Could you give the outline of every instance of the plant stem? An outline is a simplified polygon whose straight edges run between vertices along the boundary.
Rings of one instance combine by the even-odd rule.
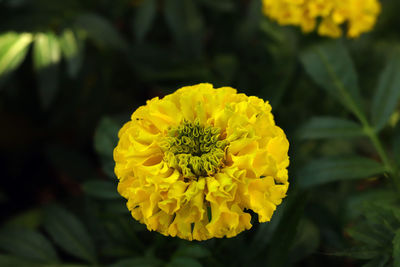
[[[392,179],[395,185],[397,190],[400,192],[400,177],[399,177],[397,172],[396,167],[393,166],[376,132],[365,117],[361,112],[357,112],[356,114],[361,123],[362,123],[364,131],[371,141],[377,152],[382,161],[387,172]]]
[[[337,76],[333,68],[326,57],[322,51],[316,50],[316,52],[325,66],[331,78],[338,90],[344,101],[344,105],[348,107],[358,119],[361,123],[364,131],[371,141],[384,165],[388,175],[392,180],[395,186],[400,194],[400,173],[396,166],[392,164],[374,128],[371,126],[364,113],[360,108],[357,102],[349,92],[346,88],[342,81]]]

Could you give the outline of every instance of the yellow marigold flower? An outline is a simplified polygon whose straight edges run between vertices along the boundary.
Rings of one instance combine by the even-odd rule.
[[[245,211],[252,210],[257,214],[260,222],[269,221],[274,211],[285,196],[289,185],[287,168],[289,164],[288,151],[289,143],[283,131],[275,124],[270,105],[257,97],[237,94],[235,89],[228,87],[216,89],[210,84],[200,84],[193,86],[184,87],[161,99],[156,97],[137,109],[132,115],[131,120],[122,127],[119,133],[119,142],[114,151],[115,173],[119,180],[118,192],[128,200],[127,206],[134,218],[147,226],[149,230],[157,231],[164,235],[176,236],[189,240],[205,240],[214,237],[232,237],[245,230],[251,228],[251,215]]]
[[[375,24],[381,9],[380,4],[378,0],[263,0],[263,10],[264,14],[275,20],[282,25],[291,25],[300,26],[303,32],[307,33],[313,31],[317,25],[317,21],[321,20],[318,26],[318,34],[324,36],[328,36],[336,39],[342,35],[341,25],[347,24],[347,36],[351,38],[355,38],[359,36],[363,33],[371,30]]]

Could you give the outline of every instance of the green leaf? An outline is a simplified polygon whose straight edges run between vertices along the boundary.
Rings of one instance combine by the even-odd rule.
[[[248,43],[248,40],[252,38],[255,33],[260,29],[260,25],[261,19],[263,16],[261,11],[262,9],[262,1],[260,0],[254,0],[249,3],[247,12],[246,17],[243,21],[243,23],[239,28],[237,32],[238,32],[238,38],[242,43],[244,40],[244,44]]]
[[[89,14],[84,14],[80,16],[76,19],[76,24],[79,28],[84,30],[90,38],[91,38],[101,46],[109,46],[127,53],[128,48],[128,44],[117,30],[113,26],[111,23],[102,17],[95,14],[87,13]]]
[[[164,12],[166,21],[176,41],[183,51],[187,52],[188,55],[193,55],[200,56],[202,48],[202,43],[204,24],[203,19],[199,11],[196,1],[167,0],[165,0]]]
[[[386,124],[390,117],[394,111],[398,103],[400,95],[400,57],[399,53],[394,54],[396,55],[391,56],[389,61],[385,69],[381,74],[378,85],[373,98],[372,106],[371,110],[372,114],[372,123],[374,127],[377,131],[381,130]]]
[[[6,228],[3,228],[0,233],[0,248],[12,254],[26,259],[33,260],[38,262],[51,263],[57,262],[58,258],[56,252],[50,242],[41,234],[35,231],[22,228],[10,227]]]
[[[52,164],[54,168],[68,176],[74,180],[78,181],[81,180],[95,179],[98,176],[96,168],[88,157],[84,154],[77,150],[72,147],[59,145],[48,145],[45,150],[48,161]]]
[[[384,251],[377,249],[366,247],[355,247],[357,248],[352,248],[342,252],[332,253],[332,255],[337,256],[348,257],[356,259],[362,259],[366,260],[373,259],[383,254]]]
[[[114,183],[106,181],[94,180],[92,181],[88,181],[83,183],[83,189],[88,195],[99,198],[112,200],[113,199],[120,199],[121,197],[117,192],[117,187]]]
[[[67,64],[67,70],[70,77],[75,78],[82,66],[83,60],[83,53],[84,49],[83,48],[84,44],[81,37],[71,29],[66,29],[63,33],[60,38],[60,44],[63,55],[66,60]]]
[[[299,136],[304,139],[334,138],[343,138],[363,136],[364,134],[362,127],[358,124],[352,121],[347,120],[339,118],[329,117],[314,117],[300,129]]]
[[[202,267],[202,264],[198,261],[194,259],[186,257],[175,257],[165,266],[168,267]]]
[[[358,224],[355,226],[351,228],[347,229],[346,233],[347,232],[351,238],[366,245],[371,246],[382,246],[384,243],[380,236],[375,234],[376,233],[372,232],[369,225],[364,223],[365,224]]]
[[[304,213],[304,209],[308,200],[308,196],[305,194],[293,193],[285,200],[285,206],[283,212],[284,212],[278,226],[274,233],[270,243],[273,244],[269,249],[266,257],[267,261],[263,266],[275,267],[279,267],[284,266],[289,260],[289,252],[291,248],[292,244],[295,239],[297,231],[298,225]],[[274,217],[271,219],[274,220]]]
[[[194,258],[203,258],[211,256],[211,254],[209,250],[204,246],[200,245],[188,245],[186,244],[177,250],[175,254],[176,256],[180,256]]]
[[[363,267],[385,267],[387,263],[390,259],[390,256],[389,256],[386,254],[382,256],[379,256],[369,261],[369,262],[362,266]]]
[[[140,258],[125,259],[117,262],[117,263],[110,265],[110,267],[120,267],[131,266],[150,267],[155,267],[162,266],[163,262],[160,260],[156,258],[152,258],[138,257]]]
[[[345,208],[344,212],[349,219],[353,219],[363,214],[364,213],[363,209],[365,205],[369,205],[371,203],[376,203],[379,199],[379,203],[383,203],[384,206],[389,205],[392,203],[396,203],[398,197],[395,191],[390,188],[386,189],[367,190],[356,193],[349,195],[345,202]]]
[[[29,46],[32,41],[32,35],[28,33],[21,33],[21,34],[13,32],[8,32],[0,35],[0,78],[6,75],[17,68],[21,64],[25,57],[28,50]]]
[[[136,38],[139,42],[143,41],[143,40],[145,36],[148,32],[156,16],[157,2],[156,0],[146,0],[141,3],[137,9],[136,12],[133,22],[133,27]]]
[[[299,224],[296,237],[294,239],[290,254],[290,257],[293,262],[299,261],[305,258],[315,252],[319,246],[320,240],[320,234],[319,230],[314,223],[307,219],[303,218]]]
[[[383,165],[371,159],[354,156],[352,157],[330,158],[317,159],[310,162],[303,168],[299,171],[297,180],[300,187],[305,189],[314,186],[336,181],[367,178],[385,172],[385,169]]]
[[[223,84],[229,84],[234,80],[238,67],[238,62],[237,58],[233,55],[229,54],[218,54],[214,59],[214,68],[216,73],[218,73],[220,83]]]
[[[0,266],[5,267],[38,267],[43,265],[40,265],[36,262],[30,262],[13,256],[7,255],[0,255]]]
[[[399,167],[400,165],[400,123],[398,123],[394,131],[393,142],[392,147],[393,145],[393,152],[396,164],[397,163]]]
[[[34,58],[34,65],[37,70],[41,70],[59,62],[61,54],[60,53],[60,49],[59,42],[57,38],[53,33],[50,32],[46,34],[44,33],[39,33],[35,35]]]
[[[29,210],[27,210],[20,213],[14,215],[3,224],[3,226],[12,227],[18,227],[30,229],[32,230],[37,229],[42,222],[42,210],[37,208]]]
[[[96,259],[93,242],[83,224],[73,214],[62,208],[54,205],[47,208],[45,213],[44,224],[45,228],[56,244],[58,244],[64,251],[89,262],[94,263]]]
[[[393,253],[394,265],[395,267],[399,267],[400,265],[400,229],[396,231],[395,236],[393,240]]]
[[[107,203],[105,203],[104,211],[108,213],[117,214],[128,214],[130,213],[126,206],[126,202],[120,196],[120,199],[118,200],[111,201],[107,201]]]
[[[361,100],[357,76],[353,63],[346,48],[341,41],[335,41],[312,47],[301,54],[301,60],[307,72],[316,83],[331,94],[340,100],[341,103],[354,113],[358,115],[358,113],[361,108]]]
[[[103,169],[111,178],[115,178],[114,170],[113,152],[114,148],[118,145],[118,132],[122,125],[115,120],[109,117],[104,117],[100,122],[95,132],[94,141],[94,146],[96,151],[100,157],[102,161],[103,165]]]
[[[44,33],[39,33],[35,35],[34,47],[33,52],[33,61],[35,70],[38,72],[39,92],[41,102],[43,107],[45,108],[49,107],[52,102],[57,94],[58,86],[58,68],[61,55],[60,47],[59,42],[57,38],[52,32],[46,34]]]

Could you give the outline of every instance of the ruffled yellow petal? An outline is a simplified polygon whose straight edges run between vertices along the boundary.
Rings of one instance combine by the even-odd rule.
[[[320,18],[321,22],[318,26],[318,33],[319,35],[337,38],[342,35],[342,25],[348,24],[347,36],[351,38],[357,37],[363,33],[371,31],[381,10],[379,0],[304,0],[300,1],[296,0],[263,0],[263,10],[264,14],[282,25],[291,25],[300,26],[303,32],[310,32],[314,30],[316,26],[316,20]]]
[[[235,89],[228,87],[214,89],[211,84],[201,84],[182,88],[162,99],[154,98],[138,109],[132,114],[131,120],[122,127],[119,133],[119,142],[114,151],[115,172],[119,180],[118,192],[127,199],[127,206],[134,218],[147,226],[150,231],[157,231],[164,235],[175,236],[189,240],[205,240],[215,237],[233,237],[243,231],[251,228],[251,215],[246,210],[252,210],[258,214],[260,222],[269,221],[274,211],[285,196],[288,188],[288,177],[287,168],[289,163],[288,152],[289,144],[283,131],[275,125],[270,105],[257,97],[249,97],[243,94],[237,94]]]

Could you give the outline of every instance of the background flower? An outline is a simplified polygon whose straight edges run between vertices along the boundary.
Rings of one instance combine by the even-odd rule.
[[[370,31],[375,24],[381,8],[378,0],[288,0],[263,0],[263,13],[282,25],[293,25],[301,27],[302,31],[306,33],[313,31],[317,26],[319,35],[335,38],[342,36],[342,25],[345,25],[347,37],[354,38],[359,37],[362,33]],[[316,21],[321,20],[319,24]]]

